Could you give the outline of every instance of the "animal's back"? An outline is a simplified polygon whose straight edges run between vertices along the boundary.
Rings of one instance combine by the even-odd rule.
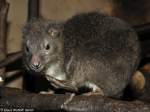
[[[90,13],[80,14],[73,17],[65,23],[63,32],[65,36],[64,35],[65,45],[65,55],[68,56],[75,56],[74,61],[75,65],[72,79],[76,82],[78,86],[82,86],[82,82],[88,81],[94,83],[100,87],[104,92],[104,94],[109,96],[113,96],[117,95],[122,92],[126,85],[129,83],[131,75],[135,70],[138,64],[140,56],[139,57],[140,50],[137,36],[133,30],[125,23],[119,19],[112,17],[107,16],[96,12],[94,12]]]

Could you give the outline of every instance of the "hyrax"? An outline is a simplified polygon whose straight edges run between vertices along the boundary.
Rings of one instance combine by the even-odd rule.
[[[112,97],[119,97],[122,93],[127,84],[130,82],[131,76],[136,69],[138,65],[140,56],[140,51],[139,42],[136,34],[133,29],[124,22],[118,18],[112,17],[96,12],[91,12],[89,13],[83,13],[76,15],[64,22],[60,23],[60,22],[44,20],[34,20],[26,24],[24,28],[23,33],[24,41],[23,39],[24,60],[24,64],[29,71],[47,74],[59,80],[69,81],[78,88],[88,88],[92,92],[98,92],[101,94]]]

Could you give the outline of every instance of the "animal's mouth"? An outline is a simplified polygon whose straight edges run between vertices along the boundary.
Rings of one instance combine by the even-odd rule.
[[[44,66],[40,65],[39,66],[35,66],[31,64],[32,65],[29,65],[30,70],[34,72],[41,72],[43,70]]]

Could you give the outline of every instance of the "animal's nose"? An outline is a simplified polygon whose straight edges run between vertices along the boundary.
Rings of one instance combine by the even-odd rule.
[[[31,60],[32,65],[37,69],[40,67],[41,63],[39,62],[41,62],[39,57],[37,56],[33,56]]]
[[[40,64],[39,62],[32,64],[37,68],[39,68]]]

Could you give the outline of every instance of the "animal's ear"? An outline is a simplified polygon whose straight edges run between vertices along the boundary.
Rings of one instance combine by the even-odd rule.
[[[28,31],[25,25],[22,29],[22,35],[23,39],[26,39],[26,36]]]
[[[60,23],[52,22],[54,23],[50,23],[47,28],[49,30],[47,30],[49,35],[52,37],[59,37],[63,30],[64,25],[63,24],[63,23],[58,22]]]
[[[49,28],[48,31],[49,35],[52,37],[57,37],[59,35],[60,31],[57,29],[53,28]]]
[[[30,26],[31,26],[29,22],[25,24],[22,28],[22,35],[23,39],[26,39],[27,35],[29,35],[30,31]]]

